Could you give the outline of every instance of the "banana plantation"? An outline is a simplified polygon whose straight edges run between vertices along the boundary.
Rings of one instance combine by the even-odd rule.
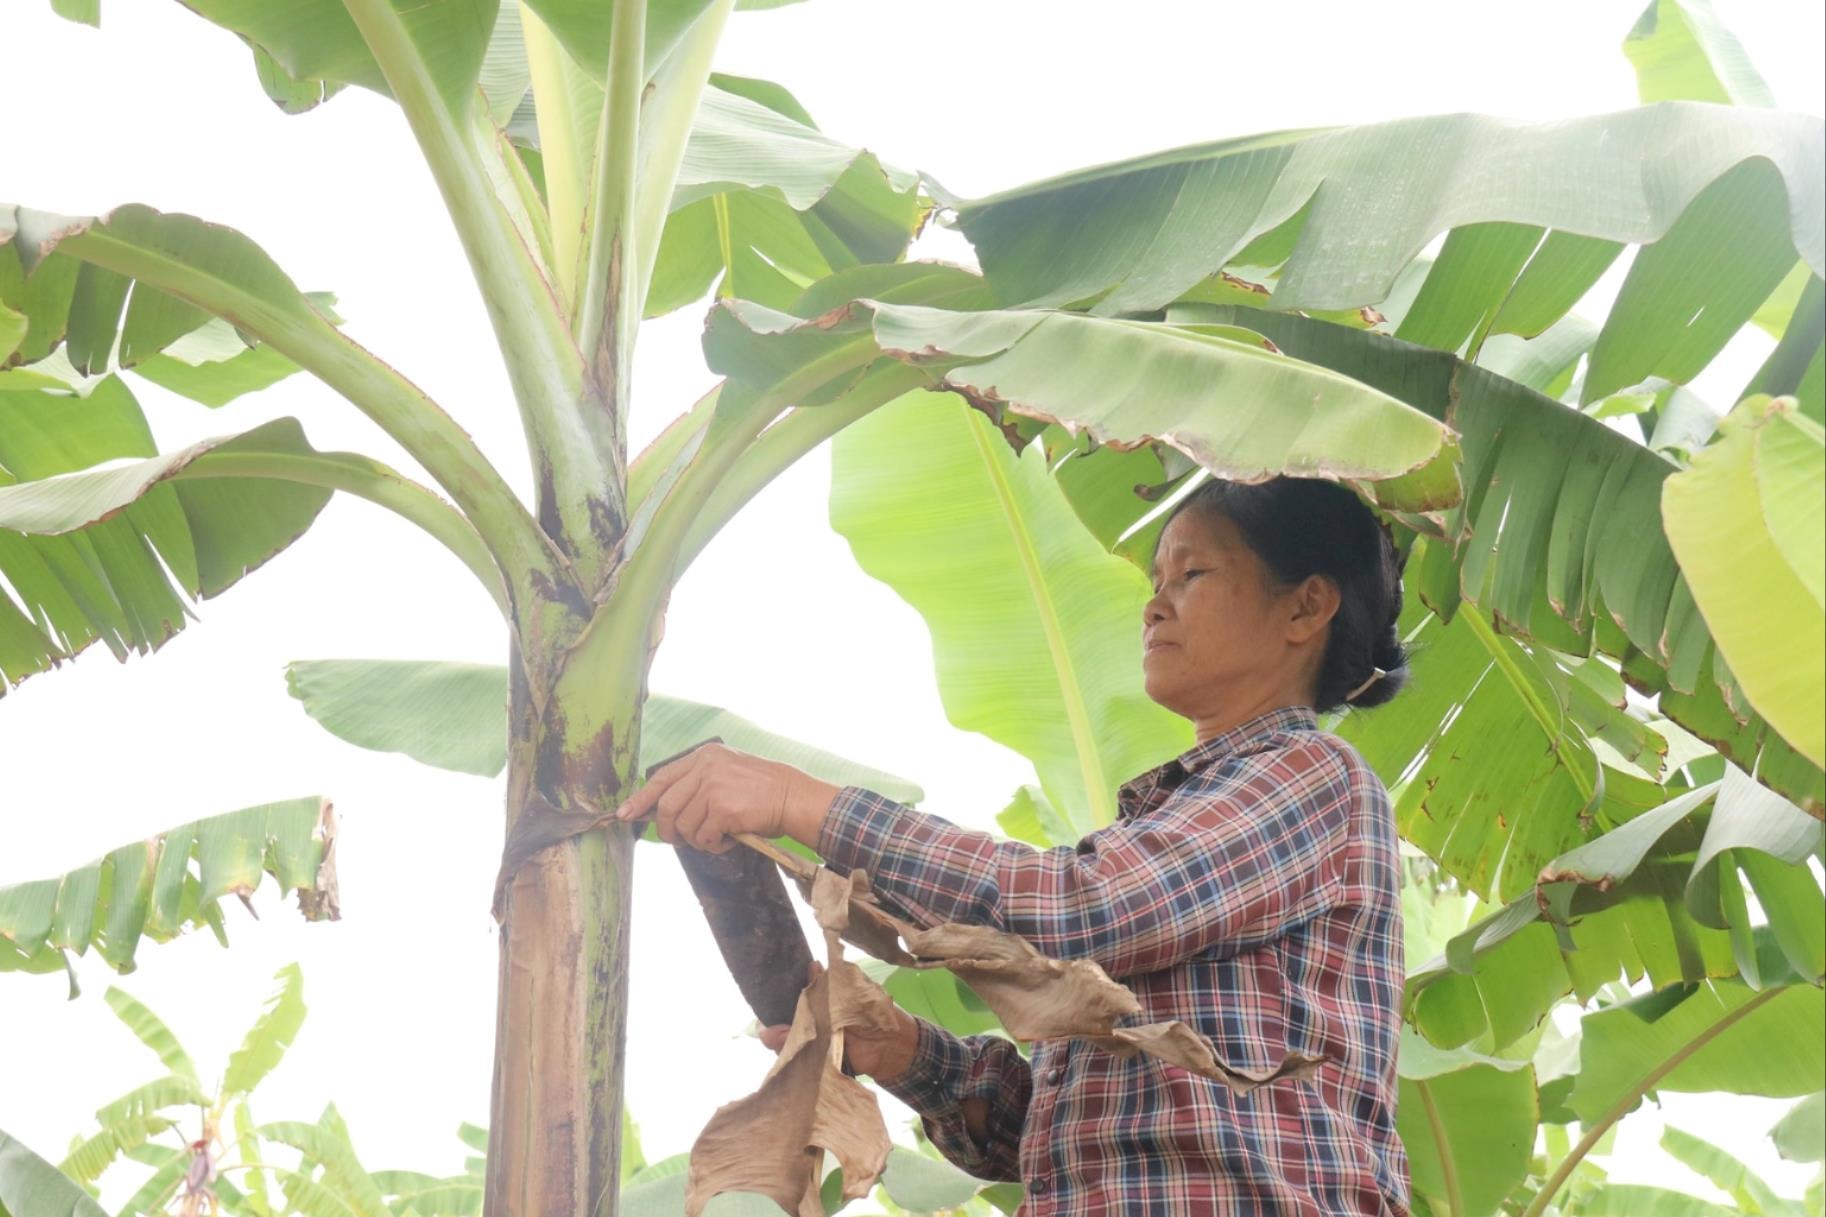
[[[100,1091],[94,1127],[0,1132],[0,1217],[174,1213],[637,1217],[684,1213],[684,1159],[646,1161],[624,1102],[632,860],[639,834],[604,819],[655,764],[709,739],[918,805],[922,788],[719,708],[648,689],[672,588],[712,539],[795,461],[830,460],[829,522],[861,567],[924,618],[946,717],[1031,761],[1031,782],[983,795],[1007,838],[1063,847],[1114,819],[1118,783],[1193,746],[1193,727],[1144,695],[1139,624],[1162,515],[1205,478],[1319,477],[1345,484],[1388,522],[1406,559],[1403,633],[1415,655],[1410,687],[1388,707],[1327,717],[1384,779],[1404,843],[1407,960],[1399,1111],[1416,1215],[1683,1217],[1723,1210],[1671,1189],[1610,1182],[1594,1158],[1660,1093],[1726,1093],[1794,1100],[1771,1136],[1797,1162],[1825,1158],[1826,472],[1826,126],[1771,106],[1767,85],[1704,0],[1653,0],[1625,41],[1641,105],[1552,123],[1459,114],[1238,137],[1140,155],[978,198],[946,191],[944,164],[909,166],[827,136],[783,82],[717,72],[717,44],[733,11],[783,0],[184,0],[167,18],[231,30],[251,52],[243,104],[306,114],[352,86],[390,98],[424,157],[491,323],[533,464],[530,499],[404,368],[352,339],[312,267],[281,265],[249,232],[128,201],[98,216],[0,202],[0,694],[21,700],[92,646],[136,665],[301,537],[337,493],[405,519],[462,565],[498,612],[498,663],[301,659],[274,688],[347,743],[507,782],[501,820],[473,846],[502,860],[496,885],[470,894],[498,920],[500,959],[488,1124],[462,1127],[468,1169],[447,1178],[368,1164],[336,1109],[257,1121],[248,1102],[305,1020],[301,974],[288,970],[236,1054],[202,1072],[157,1014],[119,987],[100,997],[151,1051],[145,1084]],[[155,971],[162,942],[222,926],[227,898],[277,888],[310,920],[338,918],[336,817],[324,795],[209,814],[69,871],[0,885],[1,988],[58,984],[76,956]],[[297,417],[162,450],[135,395],[143,381],[211,408],[294,377],[314,382],[324,411],[359,410],[411,459],[316,448]],[[627,442],[639,326],[683,309],[703,317],[702,358],[719,383],[637,452]],[[1021,1187],[969,1178],[925,1148],[898,1147],[864,1211],[1014,1213]],[[1661,1148],[1754,1213],[1822,1217],[1822,1186],[1788,1197],[1700,1137],[1669,1127]],[[910,1011],[969,1035],[998,1030],[995,1014],[951,975],[874,963],[869,972]],[[1727,400],[1705,400],[1690,386],[1747,326],[1767,334],[1773,353]],[[968,241],[968,266],[908,253],[935,227]],[[97,0],[49,0],[58,15],[107,29]],[[766,1200],[729,1192],[707,1213],[778,1213]]]

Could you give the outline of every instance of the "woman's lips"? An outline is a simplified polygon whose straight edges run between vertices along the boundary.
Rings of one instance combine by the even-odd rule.
[[[1144,654],[1151,653],[1156,650],[1176,645],[1170,642],[1160,641],[1155,641],[1146,645],[1144,650]]]

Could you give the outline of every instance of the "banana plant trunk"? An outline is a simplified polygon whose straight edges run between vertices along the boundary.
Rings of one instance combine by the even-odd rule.
[[[497,1020],[485,1197],[490,1217],[614,1217],[618,1207],[626,1024],[633,833],[617,825],[571,837],[532,856],[511,880],[500,926]],[[550,707],[542,719],[531,702],[526,664],[549,660],[547,656],[522,656],[516,646],[510,665],[510,739],[506,812],[509,827],[532,806],[534,790],[578,806],[612,806],[633,775],[638,715],[596,734],[582,750],[565,751],[562,706]],[[604,673],[603,680],[640,680],[640,673]]]

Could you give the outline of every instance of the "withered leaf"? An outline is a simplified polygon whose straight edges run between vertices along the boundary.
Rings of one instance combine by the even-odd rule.
[[[858,985],[871,985],[855,966],[834,957],[833,964],[803,991],[784,1047],[758,1092],[718,1109],[692,1148],[686,1195],[686,1217],[698,1217],[713,1196],[734,1190],[761,1193],[797,1217],[823,1217],[819,1171],[826,1149],[834,1155],[844,1170],[846,1199],[866,1196],[885,1167],[891,1143],[875,1097],[864,1085],[841,1071],[843,1025],[881,1016],[868,1010],[873,1002],[858,993]]]
[[[1180,1020],[1125,1027],[1116,1025],[1143,1009],[1133,993],[1089,960],[1060,961],[1044,956],[1023,938],[987,927],[947,924],[917,928],[879,905],[862,870],[842,876],[758,838],[741,836],[742,843],[778,864],[798,884],[825,933],[829,967],[801,993],[786,1045],[757,1093],[719,1109],[693,1147],[686,1205],[688,1217],[697,1217],[712,1196],[729,1191],[761,1192],[798,1217],[823,1217],[818,1174],[823,1149],[834,1153],[844,1169],[846,1199],[866,1195],[886,1165],[889,1141],[872,1093],[841,1071],[846,1028],[886,1031],[895,1026],[891,997],[843,957],[841,941],[852,942],[882,959],[912,968],[947,968],[971,986],[1017,1040],[1083,1038],[1121,1056],[1145,1053],[1243,1092],[1278,1081],[1306,1079],[1323,1060],[1293,1053],[1266,1069],[1238,1068],[1220,1060],[1208,1039]]]
[[[1280,1080],[1302,1080],[1315,1074],[1325,1058],[1293,1053],[1266,1070],[1235,1069],[1217,1058],[1208,1039],[1179,1020],[1125,1028],[1116,1028],[1106,1037],[1093,1037],[1099,1045],[1124,1057],[1143,1052],[1200,1075],[1219,1080],[1240,1093]]]
[[[999,1017],[1010,1035],[1022,1041],[1105,1035],[1117,1019],[1139,1013],[1142,1006],[1128,989],[1114,981],[1095,963],[1088,961],[1059,961],[1042,955],[1020,937],[983,927],[946,924],[910,934],[907,941],[920,966],[943,966],[965,981]]]
[[[1266,1069],[1237,1068],[1219,1059],[1207,1038],[1179,1020],[1128,1027],[1115,1026],[1119,1020],[1140,1013],[1142,1007],[1129,989],[1109,977],[1098,964],[1087,960],[1059,961],[1043,955],[1021,937],[980,925],[942,924],[920,930],[891,917],[876,906],[864,872],[853,872],[846,882],[823,870],[814,879],[815,902],[833,908],[841,895],[847,894],[847,926],[872,915],[886,919],[897,931],[913,961],[902,966],[947,968],[972,988],[998,1017],[1011,1036],[1022,1041],[1082,1037],[1126,1057],[1140,1051],[1243,1092],[1275,1081],[1304,1079],[1314,1073],[1323,1060],[1294,1053]],[[837,929],[835,913],[820,912],[820,921]]]

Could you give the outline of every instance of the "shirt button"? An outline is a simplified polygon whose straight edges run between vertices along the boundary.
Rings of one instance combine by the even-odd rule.
[[[1048,1072],[1047,1077],[1048,1084],[1057,1085],[1063,1080],[1064,1072],[1062,1068],[1055,1067]]]
[[[1033,1195],[1043,1195],[1047,1189],[1047,1184],[1045,1178],[1035,1178],[1028,1186],[1028,1192]]]

